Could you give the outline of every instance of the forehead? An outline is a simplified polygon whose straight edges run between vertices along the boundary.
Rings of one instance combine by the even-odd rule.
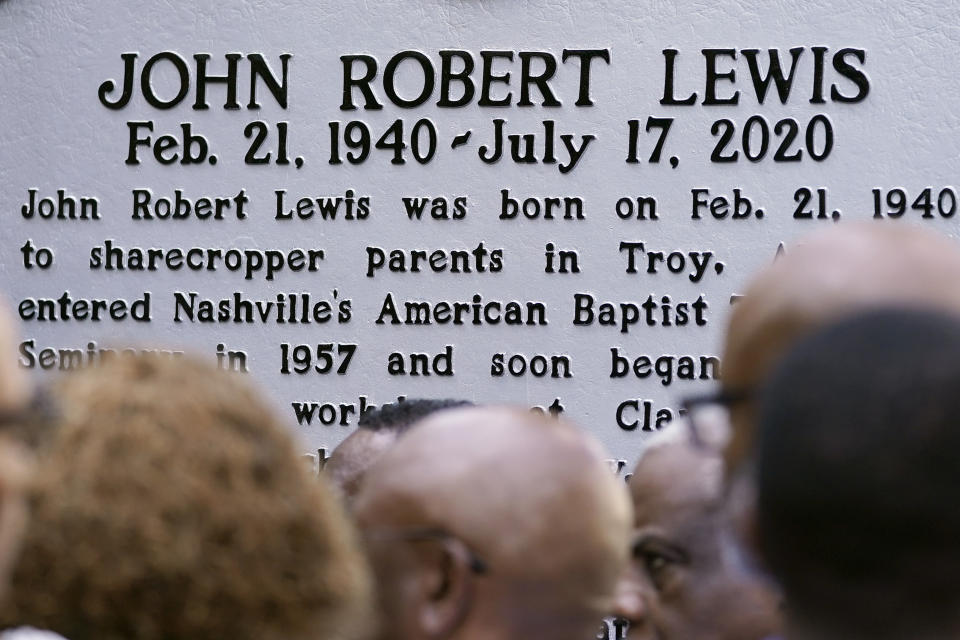
[[[675,527],[709,514],[720,498],[721,464],[718,458],[698,451],[686,443],[676,443],[662,446],[648,452],[640,460],[630,481],[630,489],[635,511],[635,527],[650,526]]]

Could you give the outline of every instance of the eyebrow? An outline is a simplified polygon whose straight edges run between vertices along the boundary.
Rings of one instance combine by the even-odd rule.
[[[667,553],[675,562],[690,563],[690,557],[684,548],[670,541],[658,533],[648,532],[644,532],[635,535],[631,544],[631,549],[644,549],[653,548]]]

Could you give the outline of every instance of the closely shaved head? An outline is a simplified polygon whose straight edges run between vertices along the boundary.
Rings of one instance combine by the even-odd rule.
[[[943,639],[960,637],[960,544],[960,510],[955,506],[960,487],[958,414],[960,403],[960,320],[953,314],[891,308],[855,315],[812,333],[788,352],[772,373],[758,402],[757,487],[757,537],[763,557],[784,586],[795,636],[821,639]]]
[[[551,632],[550,637],[589,637],[611,603],[615,583],[627,553],[630,510],[627,494],[609,471],[598,445],[568,424],[518,409],[498,408],[451,409],[426,419],[396,444],[369,472],[355,503],[355,513],[364,531],[428,529],[442,531],[459,540],[490,569],[476,580],[476,599],[447,637],[480,637],[478,629],[500,629],[504,636],[526,631],[539,638],[554,621],[564,626]],[[402,589],[393,590],[390,585],[400,585],[406,580],[395,575],[384,580],[386,591],[380,599],[403,599]],[[426,637],[410,631],[388,617],[385,622],[395,638]],[[399,552],[395,544],[388,556]],[[377,557],[374,553],[374,567],[379,571]]]
[[[858,310],[892,305],[926,308],[960,314],[960,250],[955,241],[934,232],[903,225],[854,224],[838,226],[811,236],[755,278],[730,316],[723,356],[723,385],[730,390],[752,390],[762,383],[790,346],[799,338],[837,318]],[[755,427],[754,404],[748,402],[732,407],[733,434],[727,453],[728,471],[736,471],[751,452]]]
[[[324,474],[338,491],[348,506],[356,494],[367,471],[385,452],[396,443],[400,432],[393,430],[373,430],[358,428],[336,448],[323,470]]]

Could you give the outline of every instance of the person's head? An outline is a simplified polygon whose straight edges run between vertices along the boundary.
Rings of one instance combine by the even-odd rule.
[[[692,441],[687,422],[680,419],[656,435],[646,447],[633,473],[629,485],[634,507],[634,529],[631,561],[621,581],[615,614],[630,621],[630,640],[761,640],[779,629],[778,598],[768,585],[745,567],[737,546],[730,537],[724,510],[722,459],[718,450],[698,446]]]
[[[166,640],[172,638],[290,639],[349,638],[368,612],[369,580],[360,550],[333,493],[308,473],[286,429],[239,375],[222,372],[188,359],[121,356],[97,368],[69,375],[53,392],[62,419],[51,444],[40,457],[29,500],[30,520],[24,546],[13,571],[13,587],[3,616],[6,623],[51,629],[73,640]]]
[[[627,558],[630,517],[629,497],[611,473],[598,444],[567,423],[519,409],[492,407],[450,410],[426,419],[393,446],[370,470],[355,501],[354,513],[368,547],[380,590],[384,637],[398,640],[496,638],[541,638],[582,640],[594,635],[602,617],[610,611],[617,577]]]
[[[25,490],[33,469],[32,450],[42,439],[38,435],[46,424],[46,412],[30,400],[34,397],[33,387],[26,373],[17,363],[17,332],[14,327],[14,317],[0,299],[0,600],[6,595],[11,567],[19,551],[26,522]]]
[[[5,414],[15,413],[28,404],[32,394],[32,385],[25,371],[20,367],[17,359],[18,351],[17,345],[18,333],[14,327],[14,317],[9,311],[5,302],[0,300],[0,360],[0,410]]]
[[[776,368],[760,399],[757,475],[759,549],[785,590],[791,625],[810,638],[960,638],[960,509],[956,508],[960,489],[960,422],[960,319],[936,312],[893,309],[870,312],[845,319],[800,341]]]
[[[15,443],[0,441],[0,603],[7,597],[10,584],[10,574],[22,547],[24,534],[27,528],[27,519],[26,492],[34,468],[31,456]]]
[[[390,403],[363,413],[358,422],[358,428],[336,447],[324,468],[324,472],[350,503],[356,494],[367,469],[415,423],[438,411],[471,405],[470,401],[445,399],[412,399],[394,403]]]
[[[722,382],[728,397],[741,397],[731,405],[732,439],[726,450],[727,472],[733,474],[741,470],[752,455],[755,429],[755,403],[749,398],[795,341],[812,331],[851,312],[892,304],[906,305],[960,312],[960,287],[956,275],[960,270],[960,250],[955,241],[934,232],[904,225],[844,224],[810,236],[763,271],[753,280],[733,309],[729,320],[722,357]]]

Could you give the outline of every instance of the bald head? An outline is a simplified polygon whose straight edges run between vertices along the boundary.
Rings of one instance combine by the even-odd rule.
[[[732,390],[752,390],[762,383],[792,344],[799,338],[837,318],[859,310],[885,306],[921,307],[960,314],[960,286],[956,274],[960,273],[960,249],[953,240],[933,232],[902,225],[855,224],[838,226],[811,236],[757,276],[749,286],[730,316],[723,356],[723,381],[726,388]],[[736,470],[751,453],[755,423],[754,408],[750,402],[732,408],[733,433],[727,452],[728,470]]]
[[[349,506],[357,492],[366,472],[410,427],[436,412],[463,406],[473,406],[469,401],[448,399],[413,399],[400,402],[387,404],[375,409],[369,409],[359,418],[357,430],[348,436],[333,452],[330,460],[324,468],[325,473],[340,492]]]
[[[426,529],[441,530],[460,540],[490,568],[477,595],[485,615],[468,616],[466,623],[510,624],[516,616],[536,617],[540,606],[552,616],[585,614],[588,633],[607,609],[619,570],[627,555],[630,512],[628,497],[609,471],[599,446],[568,424],[517,409],[499,408],[473,408],[447,411],[425,420],[398,442],[368,473],[354,506],[361,528],[369,531]]]

